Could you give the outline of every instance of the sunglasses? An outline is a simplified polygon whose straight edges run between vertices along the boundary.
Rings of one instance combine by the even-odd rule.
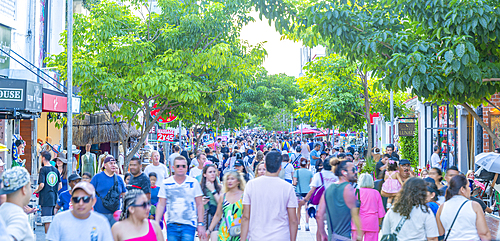
[[[92,198],[93,197],[88,196],[85,196],[81,197],[72,197],[72,199],[73,203],[77,204],[78,202],[79,204],[82,199],[84,203],[89,203]]]
[[[145,202],[141,204],[132,204],[129,206],[136,207],[141,207],[145,209],[146,209],[146,208],[151,206],[151,202],[149,201],[147,202]]]
[[[176,168],[181,168],[179,167],[186,168],[186,165],[176,165],[175,164]]]

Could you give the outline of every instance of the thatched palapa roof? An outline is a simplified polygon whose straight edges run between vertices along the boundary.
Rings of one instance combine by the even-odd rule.
[[[118,123],[114,124],[109,120],[109,114],[107,112],[89,115],[85,115],[85,117],[83,120],[77,118],[73,119],[73,144],[77,146],[84,146],[89,143],[95,144],[111,142],[115,143],[121,141],[118,134],[116,126],[122,129],[124,133],[130,137],[136,138],[140,137],[140,132],[134,126],[130,126],[123,122]]]

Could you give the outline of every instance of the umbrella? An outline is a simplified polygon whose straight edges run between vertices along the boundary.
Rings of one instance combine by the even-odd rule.
[[[326,132],[319,133],[315,136],[318,137],[322,137],[328,135],[333,135],[334,133],[334,131],[333,130],[329,130],[331,131],[327,134]]]
[[[319,133],[319,131],[314,130],[306,128],[303,128],[302,131],[302,133],[300,129],[293,132],[291,133],[296,134],[310,134]]]
[[[496,173],[500,173],[500,154],[492,152],[488,152],[490,153],[482,153],[476,156],[475,159],[476,159],[475,164],[484,168],[486,171]]]

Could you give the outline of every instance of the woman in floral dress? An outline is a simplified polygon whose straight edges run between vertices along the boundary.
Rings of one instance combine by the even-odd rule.
[[[245,181],[242,175],[234,170],[225,174],[224,179],[224,191],[223,198],[219,198],[217,210],[207,231],[207,235],[209,235],[220,221],[220,224],[218,236],[218,240],[223,241],[239,241],[240,239],[239,235],[241,224],[241,219],[243,211],[242,199],[245,185]]]

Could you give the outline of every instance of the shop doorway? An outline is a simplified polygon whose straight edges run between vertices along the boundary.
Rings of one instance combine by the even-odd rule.
[[[442,170],[444,171],[449,167],[457,164],[457,155],[458,151],[457,138],[457,134],[458,130],[457,125],[457,110],[455,106],[448,103],[443,103],[439,105],[436,103],[425,103],[424,118],[423,117],[425,130],[424,132],[426,167],[430,167],[430,156],[432,155],[434,146],[439,146],[441,151],[440,157],[444,157],[442,165]]]

